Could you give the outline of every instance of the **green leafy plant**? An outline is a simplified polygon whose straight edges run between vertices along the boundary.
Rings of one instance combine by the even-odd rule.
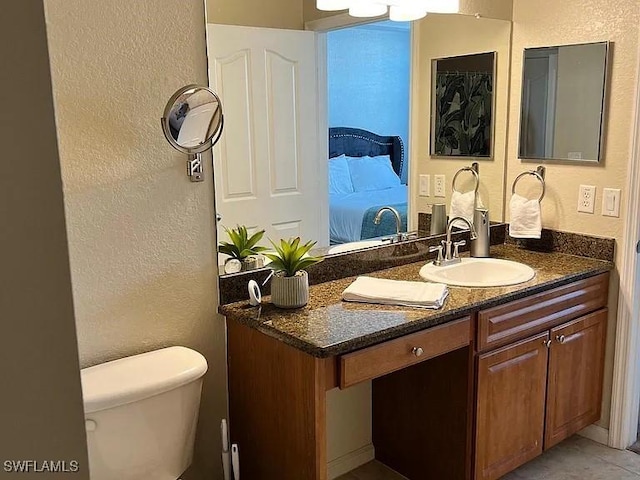
[[[228,255],[233,258],[240,260],[267,250],[266,247],[256,245],[262,238],[265,232],[263,229],[249,236],[246,226],[237,226],[235,230],[224,227],[225,231],[231,240],[231,243],[223,241],[219,243],[219,252]]]
[[[298,237],[287,240],[281,239],[279,245],[270,240],[275,250],[275,253],[264,253],[272,262],[269,266],[277,272],[283,272],[285,277],[290,277],[295,276],[297,272],[322,261],[322,257],[314,257],[306,255],[316,243],[315,241],[310,241],[301,245],[301,237]]]
[[[463,73],[438,73],[436,80],[436,106],[435,129],[435,155],[490,156],[493,78],[491,74],[479,72]]]

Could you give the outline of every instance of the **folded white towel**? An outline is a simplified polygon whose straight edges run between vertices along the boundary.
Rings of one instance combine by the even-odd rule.
[[[463,193],[454,190],[451,199],[451,204],[449,218],[451,219],[455,217],[462,217],[466,219],[471,223],[473,222],[476,196],[474,190]],[[463,222],[458,220],[452,224],[457,228],[466,229],[470,228]]]
[[[513,194],[510,201],[510,216],[509,235],[514,238],[541,238],[541,232],[542,228],[540,204],[538,199],[528,199],[517,194]]]
[[[342,292],[342,297],[345,301],[405,306],[436,309],[441,308],[448,294],[448,287],[443,284],[382,279],[364,276],[360,276]]]

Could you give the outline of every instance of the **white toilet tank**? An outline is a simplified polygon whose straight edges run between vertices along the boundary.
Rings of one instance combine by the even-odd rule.
[[[91,480],[176,480],[191,464],[203,376],[207,370],[206,360],[201,354],[188,348],[176,346],[116,360],[81,370],[81,374]]]

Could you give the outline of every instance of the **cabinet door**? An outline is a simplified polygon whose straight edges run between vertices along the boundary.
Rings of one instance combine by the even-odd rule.
[[[546,428],[544,449],[549,448],[599,419],[601,411],[601,405],[604,359],[605,334],[608,309],[603,309],[551,330],[552,345],[550,349]]]
[[[475,478],[479,480],[492,480],[498,478],[542,453],[542,447],[545,406],[549,334],[545,333],[480,356],[478,362],[478,392],[475,446],[476,451]]]

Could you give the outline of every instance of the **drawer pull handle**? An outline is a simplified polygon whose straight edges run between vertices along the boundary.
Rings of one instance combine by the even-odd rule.
[[[566,338],[565,335],[558,335],[560,336],[556,336],[556,340],[561,344],[565,343]]]
[[[551,347],[552,341],[550,340],[543,340],[543,345],[548,348],[550,348]]]
[[[422,356],[424,352],[422,348],[420,347],[415,347],[412,349],[412,353],[417,357],[418,357]]]

